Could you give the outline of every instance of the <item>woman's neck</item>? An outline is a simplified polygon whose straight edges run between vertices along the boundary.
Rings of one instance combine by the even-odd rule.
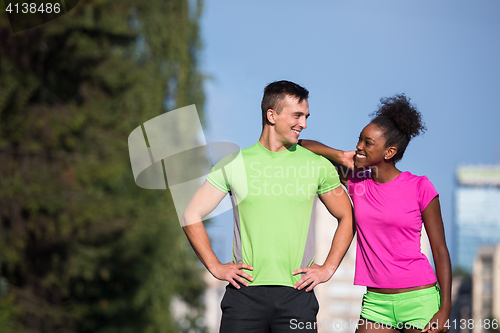
[[[389,182],[398,177],[401,172],[401,171],[397,169],[393,163],[384,163],[381,165],[377,165],[370,168],[371,170],[371,177],[375,182],[380,183],[385,183]]]

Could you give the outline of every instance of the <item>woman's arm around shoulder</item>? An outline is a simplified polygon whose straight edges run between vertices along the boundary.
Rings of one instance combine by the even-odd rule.
[[[299,141],[300,145],[316,154],[321,155],[326,158],[333,162],[336,167],[340,169],[339,171],[339,175],[343,183],[345,184],[349,171],[354,169],[354,159],[355,151],[344,151],[332,148],[317,141],[304,139]]]

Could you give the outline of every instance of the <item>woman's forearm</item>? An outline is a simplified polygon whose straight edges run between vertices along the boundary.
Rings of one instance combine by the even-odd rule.
[[[434,260],[436,269],[436,273],[441,292],[441,307],[451,312],[451,287],[452,277],[450,258],[449,254],[446,247],[437,250],[434,254]]]
[[[301,140],[301,145],[305,148],[315,153],[316,154],[321,155],[339,164],[344,165],[344,151],[335,149],[313,140],[309,140],[303,139],[305,140]]]

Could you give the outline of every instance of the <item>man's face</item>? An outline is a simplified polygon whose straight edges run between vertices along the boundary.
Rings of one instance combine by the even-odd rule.
[[[287,95],[282,102],[282,111],[274,116],[275,124],[275,130],[279,141],[285,145],[288,144],[297,144],[301,131],[307,127],[306,120],[309,116],[308,100],[304,99],[301,103],[298,103],[298,99]]]

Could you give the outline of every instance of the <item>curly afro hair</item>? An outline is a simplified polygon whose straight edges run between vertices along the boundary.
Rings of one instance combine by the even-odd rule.
[[[398,150],[392,159],[394,163],[398,162],[402,158],[407,147],[411,139],[425,132],[426,128],[421,115],[414,105],[410,104],[410,99],[403,94],[398,94],[392,97],[381,98],[379,109],[370,115],[374,117],[371,122],[382,128],[386,141],[386,147],[392,146],[396,146]]]

